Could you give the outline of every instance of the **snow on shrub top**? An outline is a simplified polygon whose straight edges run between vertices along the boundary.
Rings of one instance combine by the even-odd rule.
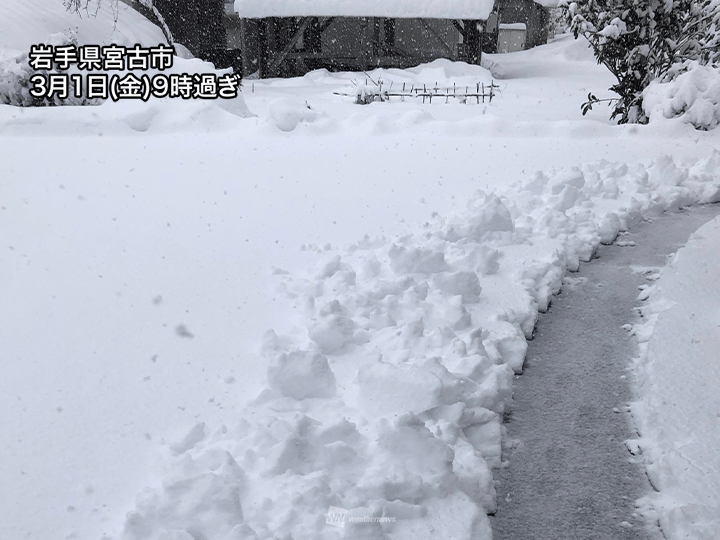
[[[660,2],[653,0],[581,0],[569,3],[563,0],[563,8],[567,22],[576,38],[581,34],[589,41],[598,62],[604,64],[619,82],[609,89],[620,97],[600,100],[590,93],[587,102],[582,105],[583,115],[599,100],[615,104],[611,119],[619,117],[619,123],[648,122],[647,108],[643,103],[646,88],[655,81],[670,81],[697,64],[715,66],[720,62],[720,2],[716,0],[667,0]],[[690,123],[702,129],[713,127],[712,98],[700,102]],[[681,97],[675,104],[664,108],[667,116],[682,115],[692,105]],[[674,95],[679,93],[688,97],[694,103],[692,88],[697,85],[691,82],[669,91]],[[688,76],[687,80],[696,80],[698,76]],[[703,112],[697,113],[698,108],[704,108]]]
[[[39,98],[31,95],[30,91],[34,85],[30,79],[36,74],[47,75],[60,73],[57,69],[45,70],[35,70],[30,65],[28,52],[24,51],[4,57],[0,56],[0,104],[24,107],[39,106],[84,105],[94,105],[100,103],[100,100],[74,97],[74,82],[69,81],[69,97],[60,99],[57,95],[51,98]],[[63,33],[52,34],[45,39],[45,43],[55,46],[77,44],[77,38],[74,32],[67,31]]]
[[[707,130],[716,128],[720,122],[720,68],[701,65],[694,61],[686,72],[680,74],[673,81],[665,83],[658,81],[653,82],[643,93],[643,106],[647,115],[652,119],[659,118],[671,118],[681,116],[683,122],[691,124],[697,129]]]

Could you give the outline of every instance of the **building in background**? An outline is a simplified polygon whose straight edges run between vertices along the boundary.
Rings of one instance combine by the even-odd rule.
[[[211,61],[219,68],[231,67],[246,76],[257,72],[260,77],[296,76],[321,67],[331,70],[364,70],[380,67],[404,68],[441,58],[480,64],[482,53],[511,52],[533,47],[547,42],[550,19],[549,8],[557,4],[557,0],[479,0],[470,3],[463,0],[446,0],[439,2],[424,0],[387,0],[381,3],[357,0],[153,0],[153,4],[162,15],[176,42],[185,46],[197,57]],[[137,0],[124,0],[153,19],[152,13]]]
[[[463,1],[425,2],[414,0],[388,0],[384,2],[321,0],[235,0],[233,13],[227,8],[226,29],[230,48],[241,50],[243,75],[258,72],[260,77],[288,76],[299,75],[318,68],[333,70],[364,70],[380,67],[408,67],[439,58],[445,58],[479,64],[483,52],[513,52],[548,42],[549,10],[558,0],[480,0],[470,3]]]
[[[122,0],[127,4],[134,8],[163,29],[165,33],[169,30],[173,41],[184,46],[196,57],[213,62],[219,68],[233,67],[237,73],[241,68],[240,52],[228,46],[228,32],[226,28],[238,18],[233,16],[233,4],[224,0],[152,0],[152,5],[163,18],[164,24],[160,22],[154,10],[149,8],[147,1],[133,0]]]

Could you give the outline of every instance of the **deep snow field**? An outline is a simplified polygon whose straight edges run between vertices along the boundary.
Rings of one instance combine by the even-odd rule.
[[[0,105],[0,449],[0,538],[197,540],[375,538],[491,538],[487,516],[495,507],[492,468],[500,466],[501,421],[535,321],[569,272],[591,257],[594,247],[642,219],[679,206],[720,200],[719,134],[697,131],[680,120],[655,119],[650,126],[613,126],[602,106],[582,118],[579,107],[590,91],[600,96],[613,82],[582,42],[563,35],[548,45],[520,53],[485,56],[483,67],[440,61],[408,70],[380,70],[364,74],[316,72],[292,80],[245,81],[243,97],[230,102],[109,102],[98,107],[26,109]],[[678,377],[664,340],[653,346],[652,327],[645,327],[639,372],[639,445],[659,477],[660,495],[642,503],[647,515],[658,516],[671,539],[701,518],[707,539],[717,537],[720,475],[716,454],[687,452],[717,435],[717,398],[692,438],[662,411],[665,382]],[[59,0],[38,0],[30,11],[21,0],[5,0],[0,8],[0,61],[70,25]],[[500,90],[492,103],[397,101],[360,106],[344,95],[378,81],[460,87],[495,81]],[[158,43],[163,34],[122,6],[116,29],[108,12],[81,24],[79,43]],[[686,393],[674,392],[686,418],[704,409],[693,378],[708,369],[717,348],[703,339],[687,369]],[[679,280],[718,261],[678,264],[691,251],[699,262],[720,235],[716,224],[707,226],[672,266]],[[709,335],[717,338],[716,297],[670,284],[657,302],[707,301]],[[329,506],[349,510],[343,529],[326,523]],[[213,67],[196,60],[176,59],[175,69],[203,73]],[[689,477],[676,459],[689,459],[706,474]],[[717,290],[716,273],[708,270],[705,290]],[[707,404],[713,399],[711,379],[707,380]]]

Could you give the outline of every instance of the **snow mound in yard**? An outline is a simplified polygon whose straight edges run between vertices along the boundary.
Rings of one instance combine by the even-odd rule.
[[[160,99],[152,98],[147,102],[137,100],[107,101],[97,106],[38,108],[23,108],[0,105],[0,124],[7,135],[26,136],[69,135],[88,136],[152,134],[186,132],[198,133],[223,131],[237,127],[237,120],[253,116],[246,106],[243,96],[239,93],[237,97],[229,100],[205,100],[183,101],[178,99],[164,98]],[[43,126],[44,132],[38,132],[38,125]]]
[[[650,480],[658,492],[647,497],[643,503],[655,513],[667,540],[687,539],[710,540],[720,537],[720,400],[720,363],[717,358],[720,347],[720,295],[717,271],[720,266],[720,218],[716,218],[699,229],[676,254],[649,293],[650,301],[641,311],[646,322],[635,329],[641,344],[641,354],[637,364],[639,399],[631,408],[642,438],[629,442],[633,450],[641,449]]]
[[[152,98],[147,102],[135,100],[106,101],[97,106],[57,107],[17,107],[0,105],[0,125],[6,135],[35,137],[53,135],[63,136],[67,135],[88,136],[154,134],[168,134],[180,132],[190,132],[194,133],[215,132],[236,128],[239,120],[253,116],[247,107],[241,92],[236,98],[228,99],[188,101],[168,98]],[[192,73],[193,68],[190,64],[196,61],[183,61],[177,68]],[[212,66],[199,72],[212,72]],[[38,126],[43,126],[43,131],[38,130]]]
[[[296,99],[286,98],[278,98],[269,103],[268,110],[270,117],[281,131],[288,132],[293,131],[300,122],[312,122],[317,117],[317,113],[312,110],[308,104]]]
[[[34,44],[46,43],[49,35],[77,29],[78,44],[106,45],[112,43],[127,46],[131,46],[137,43],[147,46],[167,43],[161,30],[132,8],[119,1],[116,8],[109,0],[90,0],[88,11],[82,9],[80,16],[65,9],[62,0],[34,0],[30,2],[23,0],[3,0],[0,4],[0,20],[2,24],[0,35],[0,49],[27,50]]]
[[[697,129],[709,130],[715,128],[720,122],[720,68],[692,63],[689,69],[676,77],[673,81],[664,83],[653,82],[643,93],[644,98],[643,107],[651,120],[666,118],[681,117],[682,121],[691,124]]]
[[[317,264],[300,275],[278,272],[278,285],[295,308],[288,328],[267,331],[262,341],[262,352],[268,363],[267,386],[234,425],[217,427],[195,426],[181,442],[168,448],[163,486],[145,490],[126,519],[123,540],[338,538],[338,528],[327,522],[330,506],[347,510],[340,536],[347,538],[398,539],[446,538],[482,540],[492,538],[487,514],[496,510],[492,469],[501,465],[502,414],[512,397],[512,377],[522,369],[526,348],[539,312],[546,310],[566,271],[577,271],[580,261],[589,261],[599,242],[611,242],[617,234],[647,216],[689,204],[720,200],[720,152],[687,168],[663,157],[646,167],[603,162],[548,175],[542,172],[495,193],[478,192],[462,210],[445,217],[437,216],[401,237],[366,237],[343,249],[305,247],[317,253]]]

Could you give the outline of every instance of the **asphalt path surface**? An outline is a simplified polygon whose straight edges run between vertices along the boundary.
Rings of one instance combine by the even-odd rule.
[[[498,510],[491,519],[495,540],[662,540],[661,530],[649,524],[637,512],[634,501],[652,490],[642,467],[626,448],[624,441],[636,437],[626,405],[632,400],[630,362],[637,354],[637,346],[622,325],[637,322],[639,285],[650,284],[641,267],[664,268],[668,257],[677,251],[700,226],[720,213],[720,204],[665,214],[638,225],[610,246],[601,246],[595,259],[567,277],[562,291],[553,301],[548,313],[541,316],[528,350],[523,374],[515,378],[514,403],[506,415],[503,459],[510,465],[496,471]]]

